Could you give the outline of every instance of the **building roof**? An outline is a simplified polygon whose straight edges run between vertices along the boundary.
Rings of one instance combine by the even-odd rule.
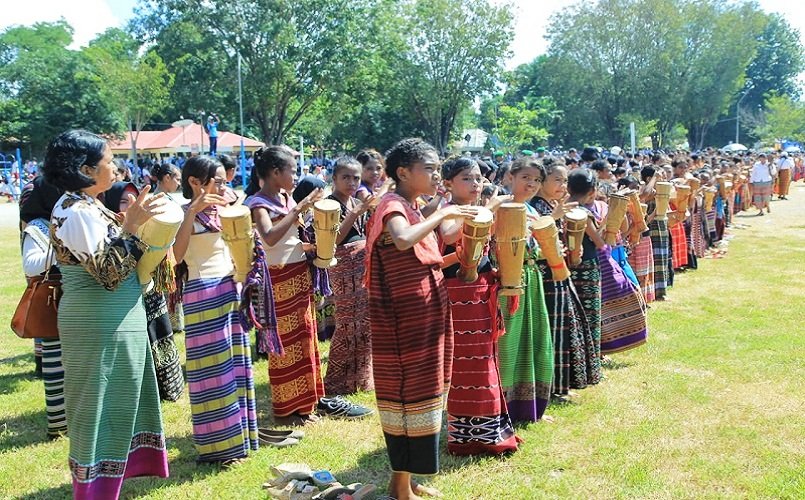
[[[137,149],[143,151],[186,150],[197,149],[201,140],[204,149],[209,149],[209,137],[199,124],[194,123],[185,128],[175,127],[160,131],[141,131],[137,137]],[[218,150],[240,149],[241,136],[232,132],[219,131],[218,140]],[[115,152],[131,151],[131,132],[127,132],[123,140],[109,140],[110,148]],[[243,136],[244,149],[254,149],[264,146],[264,143]]]

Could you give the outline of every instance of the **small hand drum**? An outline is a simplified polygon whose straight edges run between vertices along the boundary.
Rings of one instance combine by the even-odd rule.
[[[313,224],[316,240],[316,257],[313,261],[314,265],[319,268],[328,268],[337,264],[337,259],[334,257],[336,249],[336,241],[340,223],[341,206],[337,201],[330,199],[323,199],[314,203],[313,208]]]

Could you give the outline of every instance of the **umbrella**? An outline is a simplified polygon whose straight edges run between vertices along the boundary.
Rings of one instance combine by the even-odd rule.
[[[788,153],[797,153],[801,152],[801,148],[797,146],[792,145],[785,147],[784,151]]]
[[[727,152],[747,151],[748,149],[747,147],[741,144],[737,143],[733,143],[733,144],[726,145],[726,146],[722,148],[722,151]]]

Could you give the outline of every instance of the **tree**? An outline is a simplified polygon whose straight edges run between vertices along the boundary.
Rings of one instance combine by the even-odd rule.
[[[531,148],[548,140],[548,130],[538,125],[540,111],[527,108],[525,103],[521,102],[513,106],[501,105],[498,110],[498,125],[493,131],[508,152],[515,152],[522,149]]]
[[[66,49],[72,42],[72,29],[64,20],[52,23],[37,23],[29,27],[20,26],[10,28],[0,35],[0,106],[3,118],[0,125],[0,135],[5,139],[11,137],[29,143],[34,154],[41,154],[49,141],[59,133],[69,128],[83,128],[100,133],[114,133],[120,130],[112,115],[111,108],[100,95],[100,90],[92,74],[92,67],[82,53]]]
[[[279,143],[324,92],[344,90],[354,64],[361,62],[361,53],[373,2],[368,0],[152,0],[139,9],[135,24],[137,32],[149,40],[155,40],[174,23],[185,22],[192,24],[205,36],[215,40],[217,57],[234,62],[239,53],[244,63],[243,95],[245,111],[258,126],[264,141],[272,144]]]
[[[772,94],[767,98],[762,119],[753,129],[753,133],[765,143],[770,144],[783,140],[805,141],[805,104],[800,101],[796,101],[787,95]]]
[[[402,34],[406,47],[395,61],[395,78],[400,79],[401,89],[417,119],[421,122],[428,139],[443,153],[448,149],[456,118],[467,104],[477,97],[494,90],[513,36],[512,25],[513,17],[509,5],[494,6],[486,0],[413,0],[401,3],[399,10],[401,27],[396,31]]]
[[[145,124],[168,105],[168,99],[174,78],[168,71],[160,56],[152,50],[140,55],[138,43],[127,33],[116,28],[112,28],[91,42],[86,54],[95,65],[95,74],[102,94],[108,103],[112,105],[119,122],[131,132],[132,158],[136,161],[137,153],[137,140]]]

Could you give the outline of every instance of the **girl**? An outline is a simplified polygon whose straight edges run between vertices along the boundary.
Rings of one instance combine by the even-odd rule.
[[[221,195],[225,180],[224,168],[217,159],[206,156],[196,156],[187,161],[182,172],[182,192],[191,202],[184,207],[186,214],[175,240],[174,249],[176,260],[187,265],[188,280],[183,293],[186,335],[186,368],[191,403],[194,439],[199,455],[198,460],[232,465],[246,457],[249,450],[256,450],[258,446],[256,407],[249,336],[240,323],[238,313],[240,286],[233,279],[234,266],[228,248],[223,240],[216,206],[226,205],[226,201]]]
[[[501,381],[512,421],[539,421],[543,416],[550,399],[554,367],[554,357],[549,318],[545,302],[541,277],[536,264],[539,255],[535,240],[529,237],[526,255],[526,262],[523,269],[524,293],[519,299],[520,305],[513,314],[509,306],[510,298],[504,297],[501,306],[505,322],[506,332],[499,340]],[[522,157],[513,162],[507,174],[514,202],[525,203],[536,195],[545,178],[545,171],[538,161],[529,157]],[[537,211],[530,205],[525,204],[530,218],[538,217]]]
[[[362,150],[355,159],[360,163],[362,168],[361,179],[361,183],[355,195],[356,198],[363,202],[374,193],[381,181],[384,168],[384,161],[382,155],[374,149]]]
[[[474,215],[473,209],[454,205],[441,208],[425,219],[418,208],[417,197],[430,191],[433,177],[440,164],[435,147],[419,139],[404,139],[391,148],[386,156],[386,174],[396,182],[396,192],[384,195],[369,222],[366,247],[367,256],[366,281],[369,287],[369,297],[373,366],[377,401],[392,471],[389,494],[399,500],[415,499],[428,490],[411,482],[411,474],[436,474],[439,468],[438,451],[444,393],[448,387],[451,372],[453,331],[448,296],[440,266],[443,260],[433,231],[445,221]],[[445,224],[442,229],[445,237],[461,228]]]
[[[657,219],[655,213],[656,204],[653,199],[653,186],[661,174],[649,165],[641,170],[641,177],[643,181],[649,187],[648,197],[652,200],[648,202],[648,210],[650,214],[648,223],[653,252],[654,269],[653,273],[654,283],[654,299],[662,302],[666,297],[666,290],[670,283],[671,278],[670,273],[670,245],[667,220]]]
[[[371,194],[361,203],[355,196],[361,181],[361,165],[355,158],[345,157],[337,160],[333,172],[334,185],[333,192],[328,198],[339,202],[341,209],[341,223],[336,240],[337,245],[336,258],[338,262],[329,272],[335,307],[335,330],[330,347],[328,368],[324,381],[326,394],[346,394],[373,390],[370,325],[368,315],[368,293],[361,283],[364,274],[367,210],[375,200]]]
[[[598,258],[596,250],[604,247],[605,243],[599,232],[599,227],[603,227],[603,218],[596,207],[594,202],[597,191],[597,181],[595,175],[588,169],[580,168],[568,173],[568,188],[569,200],[576,203],[587,211],[589,215],[586,232],[582,242],[582,259],[579,265],[571,268],[571,279],[581,301],[590,330],[593,342],[593,351],[589,358],[589,372],[588,383],[597,384],[601,378],[601,352],[600,348],[601,334],[601,276]]]
[[[650,303],[654,301],[655,296],[654,281],[654,262],[652,242],[649,230],[639,235],[635,235],[631,237],[630,241],[637,241],[637,244],[633,246],[628,258],[629,263],[634,273],[646,303]],[[653,188],[653,182],[649,185],[641,186],[637,179],[630,177],[626,177],[629,179],[627,187],[631,189],[639,189],[641,201],[647,198],[650,192]],[[648,225],[653,218],[653,214],[650,214],[646,221]]]
[[[569,278],[563,281],[553,281],[551,271],[546,261],[542,259],[536,262],[542,275],[546,306],[549,313],[554,350],[554,371],[552,394],[561,398],[571,394],[570,389],[584,389],[594,377],[595,355],[593,338],[581,302]],[[563,161],[547,157],[543,163],[546,177],[536,196],[530,202],[540,216],[549,216],[554,218],[561,234],[564,230],[564,214],[578,203],[567,203],[567,171]]]
[[[305,252],[314,248],[312,244],[303,244],[299,236],[300,216],[322,196],[322,189],[315,189],[297,204],[291,196],[296,166],[291,152],[283,146],[268,146],[254,152],[255,164],[250,186],[256,193],[244,202],[251,208],[253,220],[264,245],[275,304],[280,339],[285,355],[269,354],[269,370],[274,418],[276,422],[299,425],[319,420],[314,413],[320,398],[324,397],[324,387],[321,376],[313,295],[313,284]]]
[[[460,266],[456,264],[444,269],[454,326],[454,348],[451,384],[447,402],[448,422],[448,452],[457,455],[500,454],[517,450],[518,445],[501,386],[497,358],[497,340],[503,333],[497,302],[497,284],[488,255],[489,248],[487,244],[478,265],[478,279],[470,284],[455,276]],[[470,206],[477,204],[481,190],[483,178],[477,161],[467,158],[460,158],[447,162],[443,167],[443,178],[455,205]],[[444,251],[446,256],[455,251],[455,247],[447,246]]]

